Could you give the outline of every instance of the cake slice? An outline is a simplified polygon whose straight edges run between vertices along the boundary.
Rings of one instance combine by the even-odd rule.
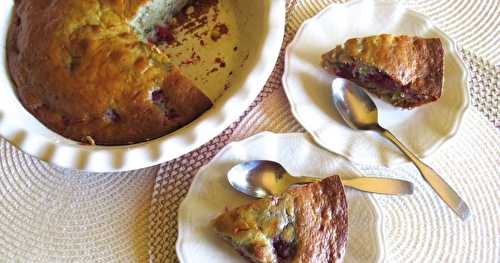
[[[229,242],[239,253],[252,262],[276,263],[285,262],[341,262],[344,254],[347,241],[347,204],[342,184],[338,176],[333,176],[316,183],[307,185],[299,188],[291,189],[279,196],[268,199],[264,199],[227,211],[214,220],[214,225],[217,233]]]
[[[411,108],[435,101],[441,96],[443,81],[443,50],[441,41],[437,38],[424,38],[413,36],[398,36],[383,34],[381,35],[350,39],[345,42],[343,46],[338,46],[322,56],[322,67],[331,74],[354,81],[368,91],[395,106],[405,108]]]

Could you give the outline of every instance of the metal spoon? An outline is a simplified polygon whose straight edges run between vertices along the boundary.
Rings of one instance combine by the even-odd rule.
[[[371,130],[376,131],[396,145],[414,164],[428,183],[441,198],[462,220],[466,220],[470,215],[470,210],[466,204],[458,195],[433,169],[424,163],[395,137],[392,133],[379,125],[378,120],[378,114],[377,107],[368,95],[354,82],[340,78],[336,78],[332,84],[333,98],[335,106],[342,117],[349,126],[354,129],[367,130]]]
[[[309,177],[296,177],[291,175],[277,162],[261,160],[256,160],[239,164],[233,167],[227,174],[227,178],[232,187],[241,192],[252,197],[263,198],[279,194],[284,192],[292,185],[318,182],[322,179]],[[408,194],[413,194],[413,184],[409,182],[401,180],[393,179],[370,177],[360,177],[351,179],[341,178],[342,183],[346,186],[362,191],[366,192],[395,195]]]

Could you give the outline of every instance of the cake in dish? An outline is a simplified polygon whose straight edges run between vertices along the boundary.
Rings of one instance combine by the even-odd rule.
[[[340,77],[352,80],[370,92],[395,106],[405,108],[411,108],[435,101],[441,97],[443,81],[443,47],[439,38],[424,38],[413,36],[398,36],[383,34],[381,35],[350,39],[345,42],[343,46],[338,46],[322,56],[322,67],[330,73]]]
[[[233,245],[237,251],[252,262],[278,263],[283,262],[341,262],[344,254],[347,241],[347,203],[342,184],[338,176],[332,176],[320,182],[289,190],[281,195],[270,199],[264,199],[227,211],[215,219],[214,225],[217,233]]]
[[[149,26],[152,22],[139,12],[148,12],[148,5],[157,5],[160,1],[135,0],[127,1],[87,0],[17,0],[15,4],[13,19],[7,42],[8,64],[11,76],[16,86],[18,96],[25,108],[50,129],[68,138],[81,142],[102,145],[121,145],[144,142],[170,133],[191,122],[212,106],[210,99],[168,59],[166,54],[143,38],[149,33],[139,32],[141,25]],[[166,0],[164,7],[172,12],[180,8]]]

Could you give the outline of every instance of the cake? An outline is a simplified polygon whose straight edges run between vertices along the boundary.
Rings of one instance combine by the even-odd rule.
[[[217,233],[231,244],[239,253],[252,262],[265,263],[298,262],[306,263],[311,262],[341,262],[344,256],[347,240],[347,228],[348,224],[346,199],[342,184],[338,176],[333,176],[318,182],[297,188],[291,189],[279,196],[267,199],[262,199],[225,212],[214,220],[214,226]]]
[[[366,90],[397,107],[406,108],[412,108],[438,100],[441,96],[443,81],[443,50],[441,41],[437,38],[424,38],[413,36],[398,36],[383,34],[381,35],[350,39],[345,42],[343,46],[340,45],[322,56],[322,67],[328,72],[334,75],[354,81]]]
[[[137,0],[123,1],[101,0],[16,0],[12,22],[7,42],[8,65],[18,96],[24,107],[48,128],[72,140],[100,145],[123,145],[143,142],[166,135],[188,124],[210,108],[213,104],[206,95],[168,59],[167,55],[144,39],[150,32],[140,32],[141,26],[146,31],[154,18],[179,10],[178,2],[186,5],[186,1],[157,1]],[[158,7],[169,11],[157,11]]]

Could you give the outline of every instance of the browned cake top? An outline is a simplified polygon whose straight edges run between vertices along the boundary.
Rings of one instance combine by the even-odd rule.
[[[398,36],[383,34],[381,35],[359,38],[348,39],[343,46],[338,46],[331,51],[323,55],[323,66],[327,68],[335,63],[355,64],[356,63],[373,67],[378,69],[390,76],[392,80],[398,83],[402,88],[402,92],[417,95],[421,97],[422,102],[427,102],[435,100],[440,97],[443,83],[443,50],[441,40],[437,38],[423,38],[412,36]]]
[[[342,184],[338,176],[334,176],[325,179],[319,183],[312,184],[296,189],[290,190],[278,197],[260,200],[226,212],[218,217],[215,221],[215,227],[218,233],[230,241],[233,246],[245,256],[255,262],[338,262],[342,260],[347,240],[347,204]]]
[[[152,46],[142,42],[127,23],[146,0],[130,0],[126,1],[108,0],[18,0],[15,4],[15,14],[8,42],[8,58],[10,73],[17,87],[17,93],[25,107],[49,128],[71,139],[85,141],[85,137],[90,136],[97,144],[108,145],[117,145],[141,142],[162,136],[177,129],[191,121],[211,106],[211,102],[192,82],[182,75],[178,68],[169,63],[168,58]]]
[[[311,184],[303,188],[292,190],[290,194],[295,196],[295,205],[297,220],[297,239],[300,240],[297,255],[295,262],[336,262],[342,259],[347,241],[347,228],[348,224],[347,217],[347,204],[343,187],[338,176],[326,178],[318,184]]]

